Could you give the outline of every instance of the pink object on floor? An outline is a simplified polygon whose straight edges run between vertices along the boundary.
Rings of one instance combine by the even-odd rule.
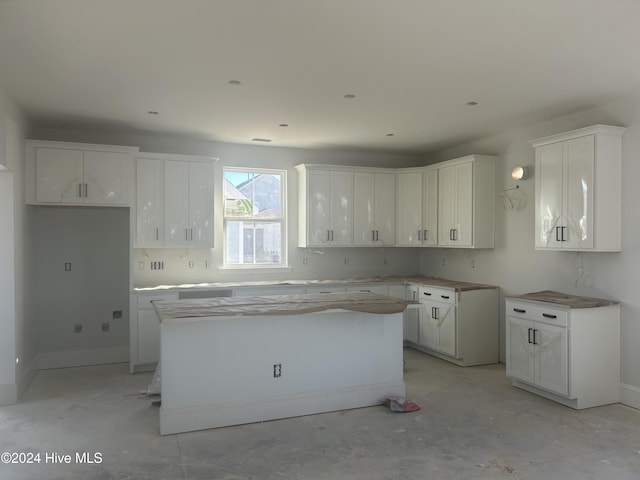
[[[419,406],[413,402],[408,401],[403,398],[397,397],[391,397],[385,400],[385,405],[387,405],[391,411],[396,412],[412,412],[420,410]]]

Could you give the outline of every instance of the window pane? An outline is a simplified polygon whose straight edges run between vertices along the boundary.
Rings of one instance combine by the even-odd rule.
[[[282,215],[282,175],[278,173],[266,173],[246,171],[225,171],[224,176],[225,210],[225,217],[247,217],[273,219],[280,219]]]
[[[281,263],[281,234],[282,226],[280,222],[265,222],[233,221],[226,221],[226,264],[268,264],[272,265]]]

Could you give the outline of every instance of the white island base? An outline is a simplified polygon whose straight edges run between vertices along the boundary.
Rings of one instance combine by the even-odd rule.
[[[379,314],[342,310],[326,310],[319,312],[292,315],[226,316],[162,319],[161,332],[161,362],[162,366],[160,424],[161,435],[277,419],[381,404],[390,396],[405,397],[403,376],[403,313]]]

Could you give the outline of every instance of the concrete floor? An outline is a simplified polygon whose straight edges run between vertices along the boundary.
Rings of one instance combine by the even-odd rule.
[[[273,479],[335,480],[418,479],[613,479],[640,479],[640,411],[619,404],[577,411],[511,387],[502,365],[462,368],[406,348],[405,378],[409,397],[423,408],[417,413],[393,413],[381,406],[161,437],[158,433],[158,407],[137,394],[151,381],[151,374],[128,375],[126,364],[39,371],[19,405],[0,407],[0,451],[40,453],[41,464],[0,464],[0,479],[157,479],[218,479],[222,480]],[[101,454],[102,463],[86,464],[76,463],[75,453]],[[71,464],[46,464],[46,453],[71,456]]]

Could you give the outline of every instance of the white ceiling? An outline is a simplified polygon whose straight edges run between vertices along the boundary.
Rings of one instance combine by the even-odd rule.
[[[379,149],[393,151],[423,152],[495,134],[512,127],[559,116],[637,92],[640,87],[640,0],[0,0],[0,85],[38,126],[113,131],[157,132],[235,143],[251,143],[252,138],[272,138],[271,145],[342,149]]]

